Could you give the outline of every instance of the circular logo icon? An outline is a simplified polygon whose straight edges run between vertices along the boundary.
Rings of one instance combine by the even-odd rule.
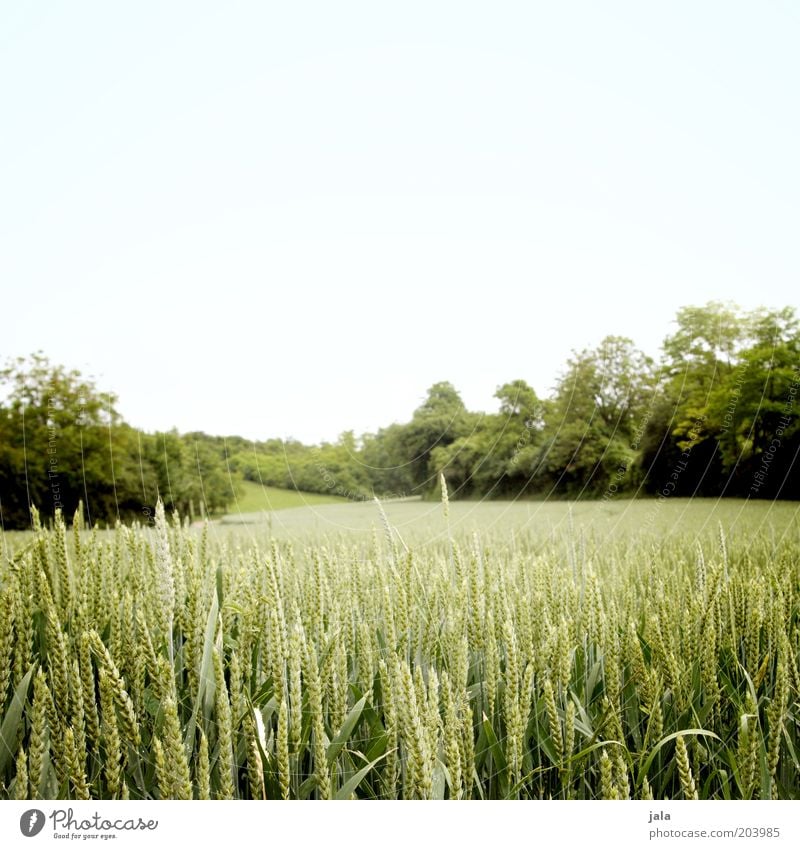
[[[23,835],[29,837],[33,837],[39,834],[42,830],[45,824],[45,815],[40,809],[31,809],[24,812],[20,819],[20,829]]]

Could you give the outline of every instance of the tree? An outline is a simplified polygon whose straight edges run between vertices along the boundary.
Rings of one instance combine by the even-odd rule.
[[[715,435],[724,472],[730,477],[724,484],[731,494],[775,497],[780,491],[785,475],[779,470],[768,469],[763,481],[758,481],[756,477],[767,453],[780,457],[778,465],[790,468],[795,462],[799,426],[795,409],[798,380],[800,376],[800,334],[793,310],[787,309],[774,312],[760,310],[749,318],[750,346],[739,352],[736,367],[725,376],[710,394],[707,409],[709,428]]]
[[[403,433],[406,425],[395,423],[379,430],[376,434],[366,434],[362,440],[361,456],[365,471],[373,491],[377,494],[410,495],[415,485],[412,476],[412,467],[405,453],[403,442]]]
[[[479,417],[468,435],[459,438],[448,445],[436,448],[432,456],[435,469],[448,477],[453,494],[518,495],[529,487],[531,476],[525,466],[518,462],[522,453],[538,446],[544,408],[533,389],[523,380],[517,379],[498,387],[494,395],[500,402],[499,413]]]
[[[468,413],[459,394],[449,382],[441,382],[433,385],[428,391],[424,402],[416,409],[410,422],[395,431],[397,449],[408,465],[408,476],[413,489],[423,491],[436,483],[436,474],[431,465],[431,456],[434,449],[448,445],[469,433],[477,417]]]
[[[659,491],[669,477],[676,482],[671,492],[682,495],[748,494],[762,458],[779,432],[788,451],[782,455],[788,463],[796,431],[791,421],[783,422],[798,360],[798,323],[793,309],[744,311],[732,305],[712,302],[702,307],[685,307],[677,315],[678,330],[664,341],[664,361],[667,377],[657,409],[658,414],[650,419],[644,438],[641,464],[648,474],[648,489]],[[784,475],[772,473],[768,486],[757,487],[752,494],[778,494]],[[783,492],[794,491],[796,475],[789,474]]]
[[[87,519],[91,522],[137,517],[144,520],[152,514],[158,494],[171,507],[185,512],[204,501],[209,511],[221,510],[234,497],[225,468],[222,446],[204,435],[190,439],[173,433],[157,436],[144,433],[126,424],[115,409],[116,395],[98,390],[93,380],[83,377],[78,371],[51,364],[41,353],[14,360],[0,371],[0,383],[5,389],[5,397],[0,407],[0,506],[5,527],[27,527],[30,523],[30,509],[33,504],[45,520],[60,508],[69,519],[82,501]]]
[[[546,451],[544,462],[553,486],[571,493],[601,493],[613,482],[617,491],[631,486],[636,480],[636,429],[653,392],[656,380],[652,360],[636,349],[630,339],[610,335],[595,349],[574,353],[557,385],[554,399],[547,416],[544,435]]]
[[[93,381],[83,378],[78,371],[51,364],[40,352],[29,357],[12,360],[0,373],[0,383],[5,387],[6,397],[0,411],[0,490],[4,520],[9,527],[24,526],[30,523],[30,505],[36,505],[45,518],[58,508],[71,517],[81,499],[86,499],[89,482],[107,481],[95,502],[85,506],[104,518],[109,516],[109,489],[113,498],[112,476],[107,472],[108,458],[113,452],[120,418],[114,407],[116,399],[112,393],[99,393]],[[121,476],[126,477],[125,454],[122,450],[117,468]]]

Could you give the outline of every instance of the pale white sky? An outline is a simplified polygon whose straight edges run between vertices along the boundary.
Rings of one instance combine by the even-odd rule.
[[[747,307],[799,305],[800,234],[800,7],[790,2],[361,2],[71,2],[2,4],[0,19],[0,358],[43,350],[51,359],[91,374],[120,396],[120,411],[134,426],[317,440],[407,419],[434,381],[451,380],[472,409],[495,409],[495,386],[520,376],[545,395],[572,348],[594,345],[607,333],[627,335],[655,354],[679,306],[729,298]]]

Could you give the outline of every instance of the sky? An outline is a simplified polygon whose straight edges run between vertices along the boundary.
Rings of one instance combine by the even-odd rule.
[[[116,392],[124,419],[149,431],[171,429],[314,442],[407,420],[435,381],[451,380],[471,409],[494,411],[496,386],[521,377],[546,396],[572,350],[593,347],[607,334],[625,335],[656,355],[680,306],[728,299],[746,308],[800,304],[800,99],[800,7],[790,2],[402,2],[71,2],[3,4],[0,10],[0,360],[41,350],[53,361],[95,377],[99,389]]]

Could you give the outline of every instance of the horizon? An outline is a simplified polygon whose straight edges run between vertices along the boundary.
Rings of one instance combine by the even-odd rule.
[[[499,400],[492,394],[493,409],[477,409],[470,407],[460,388],[450,380],[436,380],[420,393],[417,404],[403,416],[381,424],[373,430],[358,430],[347,426],[333,437],[309,441],[290,435],[264,435],[256,436],[233,432],[224,433],[207,431],[196,426],[181,430],[176,427],[147,429],[128,419],[121,413],[126,424],[144,433],[155,435],[176,432],[181,435],[201,434],[208,437],[226,439],[243,439],[254,444],[275,441],[303,444],[308,447],[326,444],[336,444],[346,434],[351,433],[359,445],[365,437],[374,435],[392,425],[409,423],[418,405],[423,402],[429,389],[437,383],[450,383],[460,396],[468,412],[482,416],[496,414],[499,409]],[[762,304],[749,311],[743,310],[740,305],[730,301],[715,300],[702,305],[685,303],[680,309],[719,304],[733,310],[740,318],[761,310],[780,310],[788,307],[768,307]],[[123,399],[114,389],[98,384],[95,375],[78,370],[82,378],[91,381],[101,395],[110,394],[116,398],[116,409],[119,413],[123,406]],[[655,354],[640,347],[632,340],[635,348],[651,358],[657,371],[665,356],[664,347],[666,336]],[[557,388],[557,377],[544,393],[535,386],[531,387],[541,402],[551,399]],[[495,389],[499,390],[503,384],[519,379],[528,382],[525,377],[508,376],[496,384]],[[54,367],[63,367],[68,373],[73,367],[66,363],[54,362],[48,358],[49,364]],[[587,350],[591,350],[593,345],[570,350],[570,357]],[[23,356],[26,362],[33,356],[48,356],[42,350]],[[566,360],[556,371],[558,377],[562,374],[566,366]],[[799,320],[800,310],[792,306],[788,306]],[[676,324],[676,317],[669,323]],[[603,338],[615,335],[607,333]]]

